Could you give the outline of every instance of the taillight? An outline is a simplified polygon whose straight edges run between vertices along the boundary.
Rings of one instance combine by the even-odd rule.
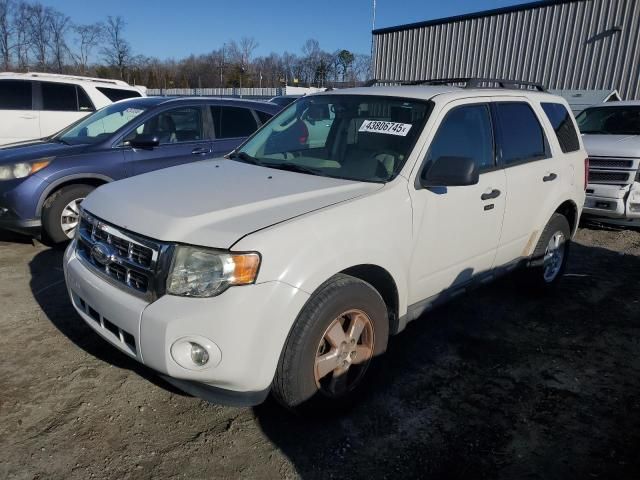
[[[588,185],[589,169],[589,158],[585,158],[584,163],[584,190],[586,191]]]

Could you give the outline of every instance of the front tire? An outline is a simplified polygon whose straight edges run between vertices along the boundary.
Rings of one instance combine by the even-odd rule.
[[[95,189],[94,186],[83,184],[65,186],[47,198],[43,206],[42,221],[43,229],[47,239],[56,244],[66,242],[72,239],[79,221],[79,205],[89,193]]]
[[[272,387],[272,393],[278,402],[290,409],[334,410],[347,408],[363,393],[370,384],[377,357],[386,350],[389,328],[387,309],[382,297],[370,284],[351,276],[338,274],[323,284],[307,303],[293,326],[281,355]]]
[[[540,289],[544,289],[556,285],[563,275],[566,268],[571,242],[571,232],[568,220],[563,215],[556,213],[550,219],[542,233],[525,271],[524,276],[527,283],[532,287]]]

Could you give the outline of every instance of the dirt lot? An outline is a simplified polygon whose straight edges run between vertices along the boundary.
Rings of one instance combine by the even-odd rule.
[[[0,478],[404,478],[522,478],[533,479],[640,478],[640,232],[582,228],[578,234],[568,273],[560,289],[545,297],[534,297],[507,278],[436,310],[392,340],[384,374],[377,381],[376,393],[345,417],[316,422],[292,417],[270,402],[252,410],[215,406],[180,393],[105,343],[76,317],[66,295],[61,268],[61,252],[32,244],[22,238],[0,233]]]

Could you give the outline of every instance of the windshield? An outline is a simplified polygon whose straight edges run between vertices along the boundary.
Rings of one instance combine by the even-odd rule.
[[[409,101],[392,97],[361,95],[319,95],[308,97],[303,97],[276,116],[230,158],[269,167],[331,177],[372,182],[386,182],[395,177],[404,164],[422,130],[430,111],[430,103],[417,100]]]
[[[620,106],[612,107],[609,106],[605,107],[596,107],[588,108],[578,115],[577,122],[581,133],[588,134],[630,135],[640,135],[640,106]]]
[[[91,144],[99,142],[133,120],[149,107],[139,102],[118,102],[110,105],[86,117],[82,120],[63,131],[54,138],[68,144]]]

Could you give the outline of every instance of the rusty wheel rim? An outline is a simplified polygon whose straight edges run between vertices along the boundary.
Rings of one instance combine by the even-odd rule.
[[[374,344],[374,332],[372,322],[368,315],[361,310],[353,309],[341,314],[333,320],[324,333],[317,348],[314,369],[314,374],[317,387],[324,394],[333,397],[339,397],[354,389],[361,380],[373,356]]]

